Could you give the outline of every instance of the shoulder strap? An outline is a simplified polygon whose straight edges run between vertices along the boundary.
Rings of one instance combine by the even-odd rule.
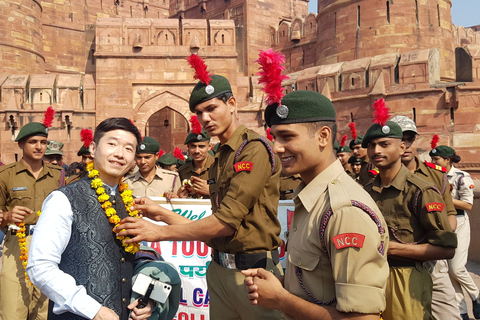
[[[271,171],[272,175],[275,171],[275,155],[271,146],[267,139],[259,135],[258,139],[253,139],[251,140],[245,139],[236,152],[234,159],[233,164],[235,164],[242,151],[247,144],[252,141],[261,141],[264,145],[266,147],[267,151],[269,154],[270,161],[272,166]]]
[[[61,176],[59,182],[59,188],[63,186],[65,183],[65,177],[66,173],[65,170],[62,169],[61,172]]]
[[[457,186],[457,190],[460,190],[462,182],[463,182],[464,175],[462,174],[461,174],[458,180]]]

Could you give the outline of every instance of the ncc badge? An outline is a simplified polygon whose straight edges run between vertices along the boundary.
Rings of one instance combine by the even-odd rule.
[[[386,134],[390,133],[390,127],[386,125],[384,126],[383,126],[381,130],[382,132],[382,133]]]
[[[430,203],[426,204],[426,208],[428,212],[437,211],[441,211],[443,210],[445,205],[442,203],[432,202],[434,203]]]
[[[213,94],[215,90],[213,86],[211,85],[207,85],[205,88],[205,92],[209,95]]]
[[[199,142],[202,138],[202,135],[200,134],[197,135],[197,139]]]
[[[353,247],[362,248],[364,243],[365,237],[364,235],[356,233],[343,233],[345,234],[340,234],[332,238],[334,244],[337,249],[340,249],[348,247]]]
[[[141,150],[145,150],[146,147],[145,144],[141,144],[140,147]]]
[[[288,107],[284,105],[281,105],[276,108],[276,113],[279,118],[284,119],[288,117],[289,111]]]
[[[234,163],[234,167],[236,172],[247,171],[252,171],[253,165],[253,163],[252,162],[242,161],[243,162],[239,162],[235,164]]]

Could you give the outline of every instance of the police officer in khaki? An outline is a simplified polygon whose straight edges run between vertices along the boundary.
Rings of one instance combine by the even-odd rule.
[[[375,179],[365,186],[365,190],[373,197],[383,214],[387,223],[390,236],[390,243],[388,251],[388,258],[390,269],[386,293],[387,305],[382,317],[386,320],[395,319],[431,319],[432,280],[429,271],[423,266],[423,261],[452,258],[457,244],[457,239],[448,221],[445,205],[441,196],[434,186],[408,170],[401,162],[401,157],[405,151],[406,146],[402,138],[402,129],[395,122],[377,119],[375,124],[369,128],[363,140],[362,145],[367,151],[370,159],[378,169],[379,173]],[[385,107],[382,99],[375,103],[378,108]]]
[[[282,172],[287,175],[300,174],[302,181],[294,196],[295,212],[291,223],[287,246],[287,266],[283,285],[273,274],[263,269],[244,270],[246,290],[251,303],[280,310],[290,318],[301,319],[380,319],[380,313],[385,309],[385,290],[388,268],[386,253],[388,246],[388,235],[383,217],[375,203],[362,187],[351,179],[335,156],[333,141],[336,134],[336,113],[331,101],[319,93],[310,91],[295,91],[286,95],[279,104],[268,105],[265,112],[265,119],[275,139],[274,150],[282,162]]]
[[[148,137],[144,137],[142,142],[137,148],[135,159],[138,171],[126,177],[123,182],[128,183],[129,187],[132,191],[134,196],[163,197],[163,196],[171,198],[175,194],[176,194],[181,186],[181,183],[177,173],[172,171],[165,170],[156,166],[156,161],[158,157],[160,146],[158,142],[154,138]]]
[[[23,152],[23,156],[20,161],[0,167],[0,208],[4,213],[4,219],[0,225],[6,233],[2,261],[3,265],[0,276],[0,320],[47,319],[48,301],[45,295],[27,281],[22,263],[19,259],[21,255],[16,224],[24,222],[28,250],[32,234],[38,218],[37,212],[41,210],[42,202],[50,192],[62,186],[65,178],[65,172],[61,167],[47,163],[42,160],[47,147],[47,140],[48,130],[43,123],[32,122],[24,126],[20,131],[16,139],[19,147]]]
[[[269,141],[239,123],[236,116],[236,101],[232,93],[230,84],[225,77],[213,74],[207,84],[200,80],[193,89],[189,102],[190,110],[196,113],[198,119],[210,136],[217,136],[221,143],[215,156],[215,161],[209,171],[210,198],[212,205],[212,215],[194,222],[157,205],[148,199],[135,199],[137,209],[142,210],[144,215],[152,219],[164,221],[169,226],[158,226],[142,219],[123,219],[117,230],[127,229],[118,235],[128,234],[135,235],[133,241],[196,240],[205,241],[213,250],[213,259],[207,270],[207,279],[210,301],[210,319],[214,320],[245,319],[283,319],[282,314],[278,311],[250,305],[243,289],[243,276],[241,270],[256,267],[263,267],[278,275],[283,274],[279,261],[278,248],[283,244],[279,236],[281,229],[277,216],[279,193],[280,160],[274,155]]]
[[[178,173],[182,182],[182,187],[178,194],[182,193],[187,197],[209,199],[209,187],[207,183],[209,175],[209,170],[214,161],[213,156],[209,154],[210,141],[210,137],[204,128],[197,134],[191,131],[186,138],[184,144],[187,145],[188,154],[192,160],[183,165],[178,169]]]

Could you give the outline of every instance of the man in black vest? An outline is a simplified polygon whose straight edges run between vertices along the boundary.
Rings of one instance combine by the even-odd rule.
[[[130,319],[148,319],[151,314],[151,304],[143,309],[136,309],[138,301],[128,304],[131,295],[134,254],[130,252],[129,247],[124,247],[112,229],[117,221],[129,215],[125,202],[129,203],[128,196],[119,184],[120,180],[133,164],[136,148],[142,139],[138,130],[127,118],[109,118],[100,123],[95,132],[93,141],[90,146],[91,153],[94,158],[94,166],[89,175],[50,194],[44,202],[41,215],[32,241],[27,272],[32,281],[50,300],[48,319],[61,319],[128,320],[131,309]],[[115,215],[118,220],[112,219]]]

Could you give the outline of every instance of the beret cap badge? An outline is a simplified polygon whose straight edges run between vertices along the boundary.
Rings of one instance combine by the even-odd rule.
[[[145,144],[141,144],[140,147],[141,150],[145,150],[146,147]]]
[[[285,105],[279,105],[276,109],[276,113],[278,117],[282,119],[286,119],[288,117],[289,111],[288,107]]]
[[[390,133],[390,127],[388,125],[384,125],[381,130],[382,130],[382,133],[386,134]]]
[[[213,94],[215,91],[214,87],[211,85],[207,85],[205,88],[205,92],[209,95]]]
[[[202,140],[203,137],[202,134],[198,134],[197,136],[197,140],[200,140],[198,141]]]

